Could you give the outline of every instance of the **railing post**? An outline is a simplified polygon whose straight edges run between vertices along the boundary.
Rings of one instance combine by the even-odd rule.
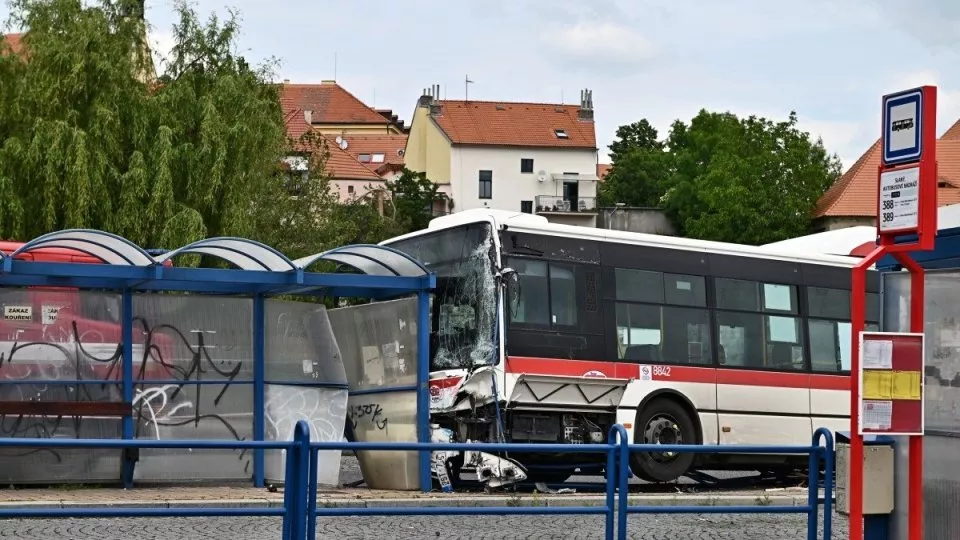
[[[608,436],[608,443],[606,473],[606,501],[607,513],[605,517],[605,540],[613,540],[614,536],[614,522],[616,502],[615,497],[615,491],[619,476],[616,456],[619,449],[617,425],[615,425],[610,428]]]
[[[307,487],[307,475],[311,474],[310,467],[310,434],[309,425],[303,420],[299,420],[295,426],[293,440],[287,450],[285,474],[284,497],[284,510],[283,537],[287,540],[301,540],[306,538],[306,523],[307,513],[305,507],[308,498]]]
[[[629,466],[630,451],[629,446],[630,442],[625,428],[620,424],[616,424],[614,427],[617,431],[619,438],[618,488],[620,492],[617,510],[618,514],[617,537],[620,540],[626,540],[627,536],[627,509],[629,505],[629,492],[628,483],[630,471]]]
[[[832,538],[833,489],[834,481],[834,467],[835,457],[834,440],[831,432],[825,428],[818,428],[814,435],[814,441],[818,446],[823,439],[824,446],[820,451],[824,461],[824,496],[823,523],[824,539],[829,540]]]
[[[316,537],[316,514],[317,500],[318,478],[318,449],[308,448],[309,454],[308,504],[306,511],[307,523],[307,529],[306,538],[311,540]]]
[[[282,538],[285,540],[293,540],[292,534],[293,524],[296,518],[295,511],[295,505],[296,491],[295,487],[297,471],[297,461],[296,457],[297,451],[297,442],[295,440],[290,441],[285,451],[285,457],[284,494],[283,502],[284,512]]]
[[[818,480],[819,476],[819,459],[820,454],[819,445],[819,435],[815,432],[808,459],[808,490],[807,537],[808,540],[817,540],[818,524],[818,513],[819,509],[818,504],[819,484]]]

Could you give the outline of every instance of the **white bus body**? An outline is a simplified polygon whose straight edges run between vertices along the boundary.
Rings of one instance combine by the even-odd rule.
[[[382,242],[415,257],[438,275],[438,288],[433,296],[431,336],[431,421],[451,431],[455,440],[578,443],[605,440],[610,424],[623,423],[635,443],[807,445],[815,428],[849,429],[850,275],[857,258],[812,253],[800,254],[759,247],[555,224],[529,214],[491,210],[470,210],[432,220],[428,229]],[[784,456],[708,456],[654,454],[637,456],[631,463],[634,474],[651,481],[670,481],[695,468],[764,470],[805,466]],[[560,480],[594,457],[577,454],[574,445],[569,455],[514,456],[532,479]],[[868,329],[879,323],[879,278],[872,270],[868,276]]]

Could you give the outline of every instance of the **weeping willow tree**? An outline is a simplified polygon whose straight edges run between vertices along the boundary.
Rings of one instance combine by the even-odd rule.
[[[145,246],[173,248],[203,237],[221,235],[254,236],[263,220],[258,215],[265,179],[276,178],[287,143],[276,85],[271,84],[272,64],[253,67],[234,51],[238,27],[236,13],[222,21],[213,16],[203,22],[187,4],[178,1],[173,50],[154,81],[152,59],[146,47],[142,0],[11,0],[9,26],[25,30],[19,55],[0,45],[0,238],[25,240],[53,230],[77,227],[105,229]]]

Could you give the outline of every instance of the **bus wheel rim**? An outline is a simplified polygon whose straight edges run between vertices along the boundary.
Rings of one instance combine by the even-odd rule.
[[[682,432],[676,420],[670,415],[661,413],[656,415],[648,421],[644,431],[644,443],[656,445],[670,445],[683,444]],[[676,459],[679,453],[670,451],[672,452],[651,452],[650,455],[655,461],[662,463],[668,463]]]

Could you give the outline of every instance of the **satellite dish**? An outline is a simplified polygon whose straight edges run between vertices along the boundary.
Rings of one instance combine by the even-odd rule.
[[[342,136],[337,136],[335,140],[338,145],[340,145],[343,141],[344,140]]]
[[[397,155],[401,157],[404,156],[405,152],[405,150],[401,148],[397,150]]]
[[[347,140],[339,137],[337,137],[341,139],[338,143],[341,149],[345,150],[349,147]]]
[[[546,179],[547,174],[545,170],[541,170],[537,172],[538,177],[538,181],[543,183]]]

